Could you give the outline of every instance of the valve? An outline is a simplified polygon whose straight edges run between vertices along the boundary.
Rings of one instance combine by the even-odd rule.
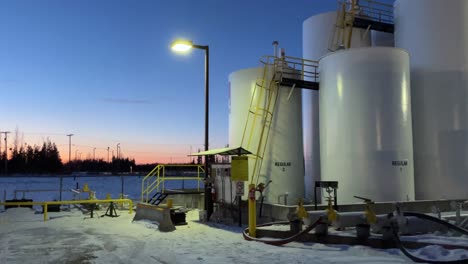
[[[356,198],[364,201],[366,205],[365,208],[365,216],[368,223],[369,224],[374,224],[377,222],[377,218],[375,213],[372,207],[373,204],[376,204],[371,199],[363,197],[357,196],[353,196]]]
[[[303,199],[300,199],[300,200],[296,209],[296,213],[299,219],[307,218],[308,216],[308,214],[303,205]]]
[[[333,209],[332,200],[333,200],[331,196],[327,197],[328,204],[328,208],[326,209],[327,213],[327,217],[329,222],[335,221],[337,218],[337,214],[336,210]]]

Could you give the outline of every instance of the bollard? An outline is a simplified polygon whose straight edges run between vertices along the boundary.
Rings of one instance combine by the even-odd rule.
[[[167,208],[172,208],[173,206],[173,199],[172,198],[168,198],[167,201]]]

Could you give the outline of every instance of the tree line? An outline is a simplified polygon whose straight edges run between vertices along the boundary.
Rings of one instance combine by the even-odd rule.
[[[19,134],[18,130],[16,130],[14,136],[12,148],[8,149],[9,154],[7,160],[6,151],[2,149],[0,156],[0,172],[3,174],[49,174],[81,172],[88,172],[92,173],[107,172],[117,173],[134,171],[138,171],[139,167],[135,163],[135,159],[125,158],[120,158],[112,157],[112,161],[107,162],[102,159],[96,159],[74,160],[64,163],[61,158],[56,144],[49,139],[45,139],[42,145],[31,145],[25,144]]]

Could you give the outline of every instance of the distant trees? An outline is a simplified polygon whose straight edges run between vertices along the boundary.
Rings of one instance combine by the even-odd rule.
[[[47,139],[40,147],[36,145],[32,146],[25,144],[15,144],[11,152],[12,154],[8,162],[8,169],[9,173],[57,173],[62,170],[63,166],[56,144]]]
[[[64,165],[64,171],[71,172],[113,172],[111,173],[129,172],[131,166],[134,171],[136,167],[134,159],[124,158],[119,158],[113,157],[110,163],[107,162],[102,159],[96,159],[94,160],[89,158],[84,160],[73,160],[68,163]]]

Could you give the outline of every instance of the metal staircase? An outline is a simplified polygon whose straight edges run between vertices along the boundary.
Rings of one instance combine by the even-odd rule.
[[[254,165],[250,182],[258,184],[259,176],[268,142],[269,134],[277,103],[279,99],[280,89],[287,89],[284,87],[291,87],[288,98],[296,88],[310,89],[315,90],[319,90],[318,77],[318,62],[299,58],[284,56],[280,57],[272,56],[264,56],[260,60],[263,66],[261,77],[256,81],[254,90],[252,94],[248,115],[241,142],[241,146],[246,149],[251,150],[253,154],[251,156],[254,160]],[[258,140],[254,140],[254,136],[258,136]]]
[[[203,179],[205,175],[205,171],[203,165],[191,165],[181,164],[179,165],[175,164],[165,165],[162,164],[158,165],[142,179],[141,188],[141,202],[146,203],[159,204],[171,193],[188,194],[195,193],[199,193],[203,183]],[[184,188],[177,190],[168,190],[165,185],[167,181],[196,181],[197,188],[193,189]],[[173,173],[167,172],[173,169]],[[187,174],[191,171],[191,175]]]
[[[149,203],[154,205],[158,205],[169,195],[168,193],[156,192],[151,198],[148,202]]]
[[[338,0],[339,7],[337,14],[337,18],[329,48],[330,51],[335,51],[341,49],[347,49],[351,47],[351,43],[353,28],[357,28],[366,29],[367,31],[372,30],[389,33],[394,33],[394,24],[393,7],[392,5],[372,0]]]

